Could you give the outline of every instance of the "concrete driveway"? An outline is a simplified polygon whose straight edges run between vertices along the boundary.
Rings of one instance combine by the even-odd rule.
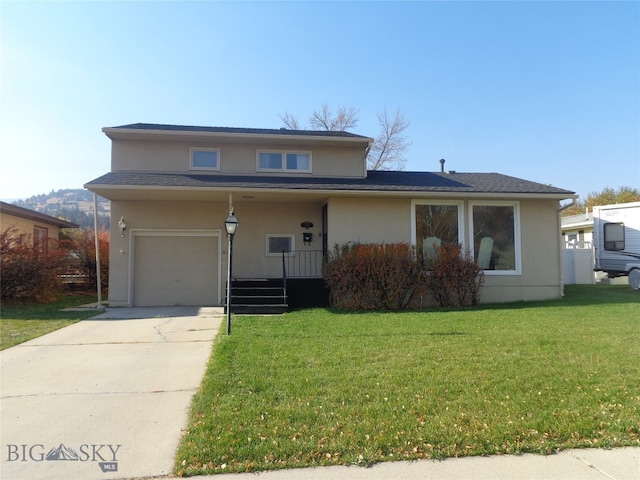
[[[147,477],[165,475],[172,471],[175,452],[186,423],[190,402],[202,379],[211,350],[212,342],[219,328],[223,314],[220,308],[172,307],[162,308],[108,309],[105,313],[0,352],[1,374],[1,401],[0,424],[2,449],[0,476],[3,480],[48,479],[101,479]]]

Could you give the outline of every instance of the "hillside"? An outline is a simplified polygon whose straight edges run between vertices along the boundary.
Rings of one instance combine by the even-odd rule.
[[[94,224],[94,208],[93,193],[83,189],[61,189],[63,190],[52,191],[48,194],[43,194],[35,195],[24,200],[19,200],[12,202],[15,205],[69,221],[77,224],[84,228],[93,228]],[[98,216],[100,225],[109,228],[110,222],[110,202],[102,197],[98,197]]]

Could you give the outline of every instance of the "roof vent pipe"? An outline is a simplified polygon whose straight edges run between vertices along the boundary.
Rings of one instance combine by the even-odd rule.
[[[444,171],[445,159],[440,159],[440,161],[439,161],[441,165],[441,173],[444,173],[445,169]]]

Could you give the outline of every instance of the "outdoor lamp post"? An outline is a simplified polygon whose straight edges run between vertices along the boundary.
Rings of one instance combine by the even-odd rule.
[[[233,238],[237,229],[239,221],[231,208],[229,215],[225,221],[225,228],[228,235],[228,265],[227,288],[227,301],[226,305],[227,315],[227,335],[230,335],[231,331],[231,293],[232,271],[232,250]]]

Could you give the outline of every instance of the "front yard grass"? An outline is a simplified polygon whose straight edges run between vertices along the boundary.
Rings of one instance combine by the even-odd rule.
[[[321,309],[306,310],[275,317],[235,316],[232,336],[219,335],[201,388],[194,398],[190,419],[176,457],[175,473],[180,476],[338,464],[368,465],[379,461],[532,452],[547,454],[566,448],[640,446],[640,293],[623,286],[567,286],[564,300],[484,306],[472,309],[393,313],[350,313]]]
[[[0,312],[0,351],[79,321],[94,316],[98,313],[94,310],[80,311],[63,311],[64,308],[77,306],[97,301],[97,297],[90,295],[71,294],[61,296],[57,302],[45,304],[28,303],[2,304]]]

